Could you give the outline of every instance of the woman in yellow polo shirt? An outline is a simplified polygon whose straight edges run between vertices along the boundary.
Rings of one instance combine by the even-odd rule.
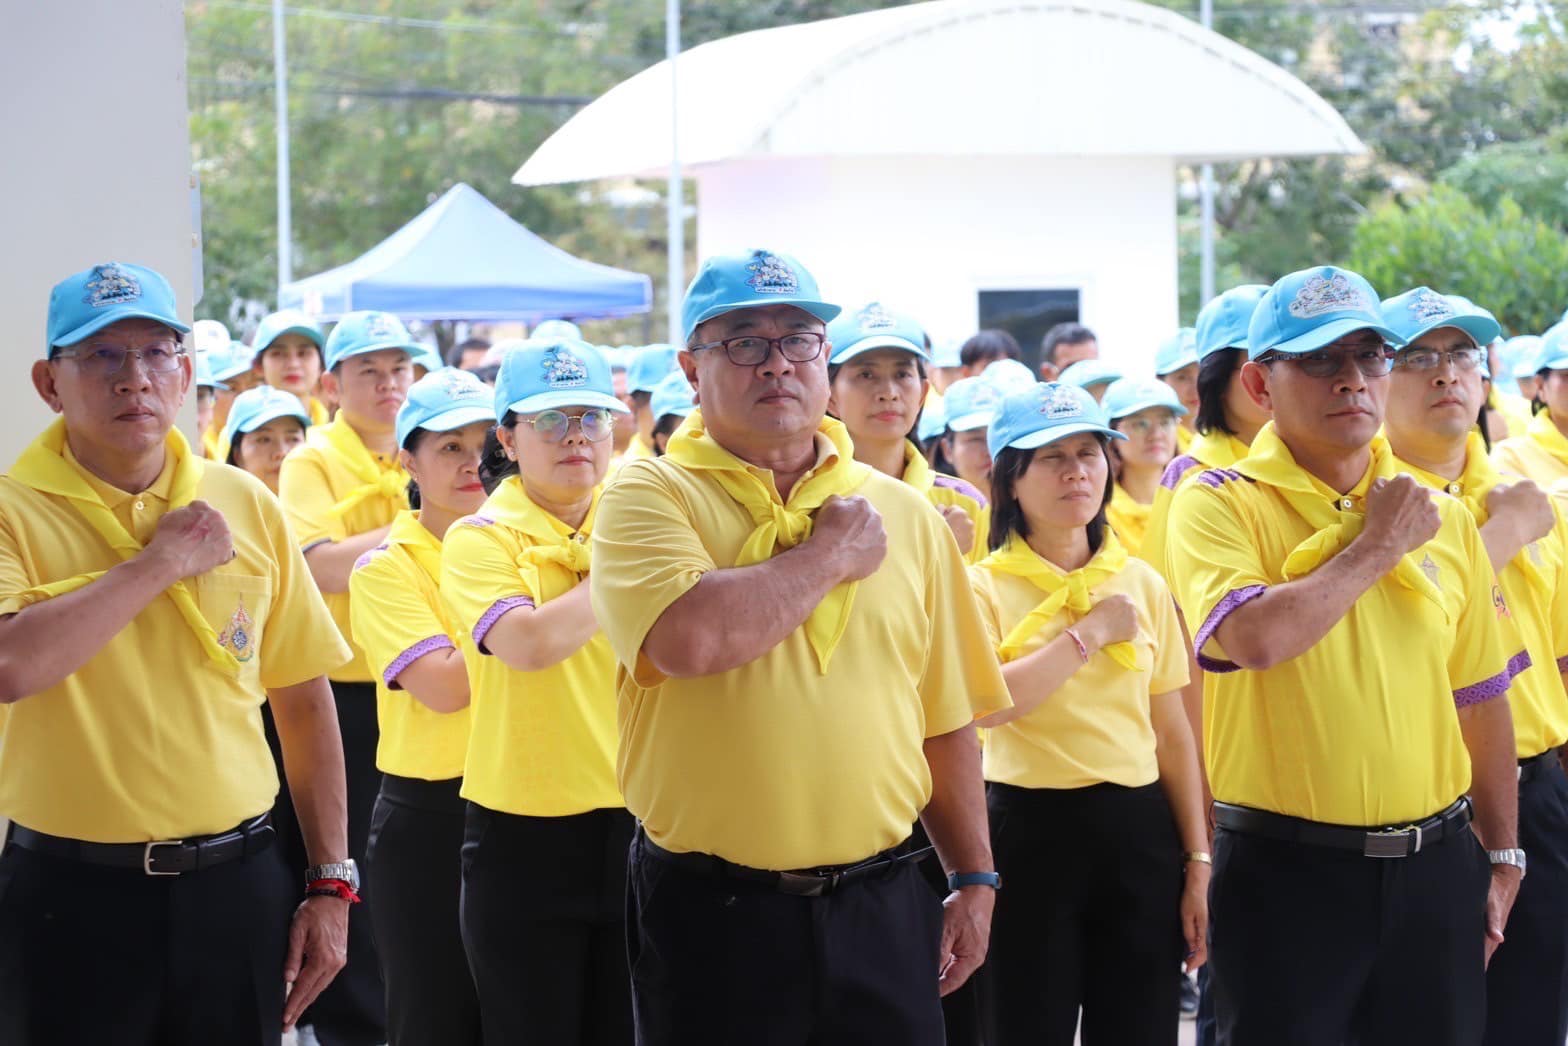
[[[1497,444],[1492,453],[1493,460],[1500,472],[1529,478],[1545,490],[1568,478],[1568,336],[1568,330],[1560,325],[1544,334],[1536,359],[1535,394],[1532,401],[1534,416],[1522,435],[1514,436]]]
[[[930,386],[925,371],[930,359],[922,330],[908,318],[891,312],[876,302],[855,311],[845,311],[826,331],[833,351],[829,361],[830,413],[844,424],[853,441],[855,459],[921,490],[945,518],[968,562],[975,562],[983,555],[986,496],[969,481],[935,472],[909,436],[915,429]]]
[[[1188,413],[1169,384],[1158,380],[1122,378],[1110,384],[1101,403],[1112,427],[1126,438],[1111,449],[1115,475],[1113,494],[1106,511],[1109,522],[1129,554],[1139,556],[1162,475],[1177,452],[1176,436],[1180,418]]]
[[[991,730],[984,757],[995,861],[1006,888],[998,897],[988,960],[993,1046],[1071,1046],[1081,1018],[1084,1042],[1130,1046],[1174,1046],[1177,1040],[1179,980],[1184,953],[1189,970],[1205,961],[1209,861],[1196,753],[1179,692],[1188,679],[1186,653],[1169,589],[1151,567],[1129,556],[1104,517],[1111,485],[1108,443],[1127,438],[1110,427],[1089,393],[1057,383],[1008,394],[987,434],[994,461],[991,554],[970,570],[978,602],[1000,656],[1014,707],[979,721]]]
[[[287,309],[267,315],[259,324],[253,340],[254,350],[253,371],[256,377],[267,385],[296,396],[308,412],[312,424],[324,424],[331,420],[331,413],[323,401],[315,396],[321,385],[325,339],[319,327],[302,311]]]
[[[610,367],[597,350],[577,339],[535,340],[505,355],[495,382],[496,440],[516,470],[498,483],[478,513],[459,522],[446,537],[441,593],[476,647],[470,666],[472,724],[461,794],[469,801],[462,855],[462,933],[480,1000],[484,1039],[493,1043],[628,1044],[632,1039],[631,1001],[624,928],[626,858],[635,828],[616,783],[617,730],[614,656],[589,603],[590,543],[601,485],[609,465],[615,414],[627,411],[614,395]]]
[[[468,641],[439,595],[442,542],[455,520],[477,511],[486,499],[478,469],[495,415],[491,390],[470,373],[447,369],[415,382],[397,416],[396,430],[401,466],[412,476],[411,499],[417,509],[398,513],[385,540],[360,558],[349,579],[352,626],[376,679],[379,738],[375,762],[383,777],[371,818],[366,864],[366,894],[385,983],[388,1041],[393,1046],[440,1042],[461,1046],[481,1042],[478,1002],[459,930],[460,877],[458,859],[464,836],[465,810],[460,790],[469,732]]]
[[[296,397],[270,386],[263,385],[246,391],[235,398],[217,445],[217,454],[225,463],[245,470],[263,481],[273,493],[277,495],[282,464],[288,454],[304,444],[311,418]]]

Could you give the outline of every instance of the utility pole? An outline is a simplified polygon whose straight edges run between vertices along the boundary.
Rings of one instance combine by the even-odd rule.
[[[678,80],[676,64],[681,49],[680,34],[680,0],[666,0],[666,58],[670,79],[670,163],[667,188],[667,242],[668,342],[678,346],[685,344],[679,311],[684,291],[684,197],[679,144]]]
[[[1200,308],[1216,295],[1215,279],[1214,228],[1215,219],[1213,165],[1205,162],[1200,168],[1199,181],[1200,205],[1200,287],[1199,304]],[[1212,29],[1213,8],[1211,0],[1200,0],[1200,23],[1206,29]]]
[[[290,162],[287,84],[287,64],[283,0],[273,0],[274,74],[275,83],[277,174],[277,257],[279,290],[293,280],[291,254],[292,236]]]

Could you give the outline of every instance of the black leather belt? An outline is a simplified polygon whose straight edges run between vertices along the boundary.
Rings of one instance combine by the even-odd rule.
[[[264,813],[227,832],[185,840],[153,841],[142,843],[108,844],[69,839],[35,831],[18,824],[12,824],[9,839],[11,843],[40,854],[102,866],[136,869],[149,876],[174,876],[200,870],[261,852],[271,845],[275,835],[269,813]]]
[[[824,896],[852,883],[889,872],[900,865],[921,860],[935,851],[933,846],[912,850],[907,842],[858,863],[789,871],[771,871],[735,864],[714,855],[702,853],[675,853],[658,846],[639,828],[639,847],[652,858],[696,873],[761,885],[789,895],[807,897]]]
[[[1432,845],[1457,834],[1471,822],[1473,813],[1468,795],[1463,796],[1438,814],[1413,824],[1379,829],[1333,825],[1215,801],[1213,808],[1214,821],[1219,827],[1287,842],[1359,852],[1365,856],[1377,858],[1401,858],[1411,856]]]
[[[1531,782],[1547,771],[1550,767],[1558,762],[1558,754],[1556,749],[1549,749],[1535,757],[1519,760],[1518,767],[1518,781],[1521,786]]]

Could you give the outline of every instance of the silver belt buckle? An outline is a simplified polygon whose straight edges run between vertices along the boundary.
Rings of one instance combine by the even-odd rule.
[[[153,869],[152,864],[154,848],[159,847],[178,847],[184,845],[184,840],[174,841],[153,841],[146,844],[144,849],[143,868],[144,874],[151,876],[177,877],[182,873],[178,871],[158,871]]]
[[[1390,829],[1368,833],[1363,848],[1363,856],[1375,858],[1403,858],[1420,852],[1423,844],[1423,831],[1419,825],[1411,825],[1401,829]],[[1408,845],[1412,832],[1414,836],[1414,848]]]

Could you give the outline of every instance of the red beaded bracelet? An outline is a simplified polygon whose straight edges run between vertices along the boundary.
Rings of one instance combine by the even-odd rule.
[[[353,904],[359,903],[361,899],[348,882],[340,879],[322,879],[312,881],[307,885],[306,897],[323,896],[337,897]]]

